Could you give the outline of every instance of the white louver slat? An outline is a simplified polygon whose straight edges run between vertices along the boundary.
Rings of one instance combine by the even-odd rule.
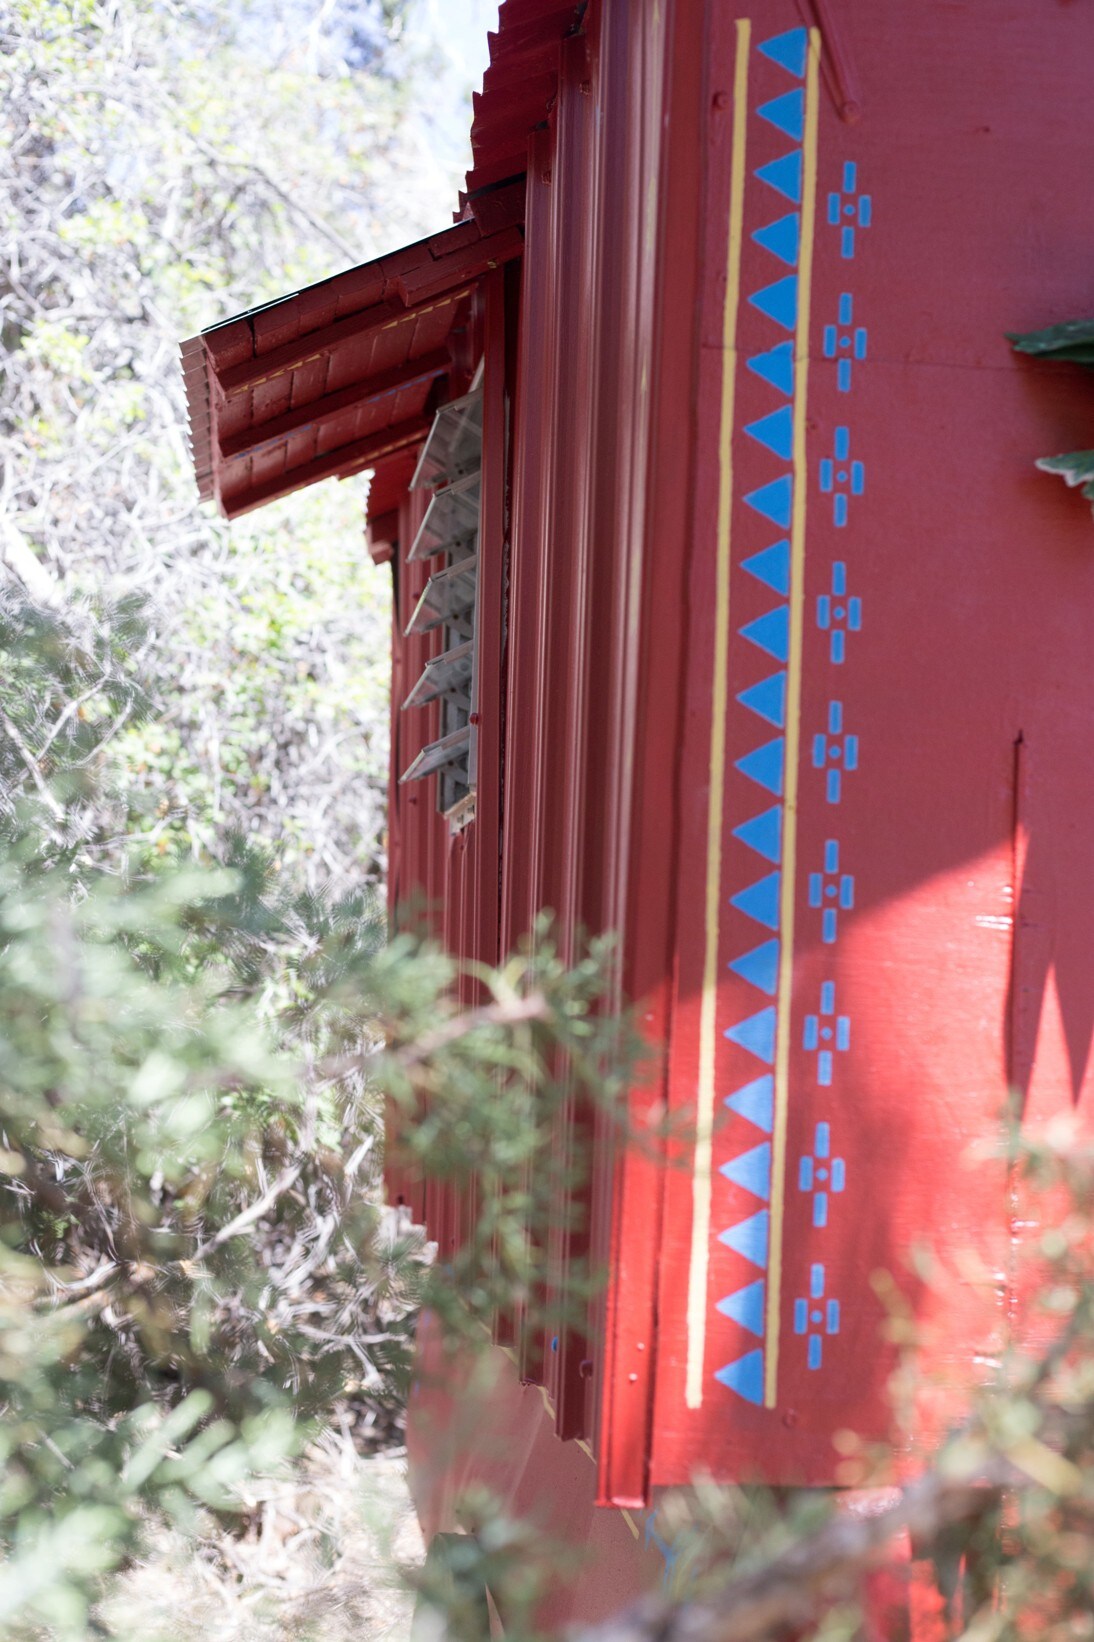
[[[412,479],[412,487],[435,491],[407,557],[408,564],[444,555],[444,565],[429,577],[406,627],[406,637],[441,631],[443,649],[429,660],[401,705],[405,711],[439,701],[441,735],[421,749],[399,779],[403,783],[438,775],[438,806],[457,826],[473,815],[477,733],[474,720],[477,666],[478,540],[481,502],[482,400],[480,367],[473,391],[439,409]]]

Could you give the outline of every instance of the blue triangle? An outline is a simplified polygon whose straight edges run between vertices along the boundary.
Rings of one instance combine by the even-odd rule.
[[[720,1171],[727,1179],[766,1201],[770,1198],[771,1174],[771,1143],[766,1141],[720,1166]]]
[[[784,742],[782,737],[778,737],[735,761],[735,768],[751,780],[777,796],[782,796],[783,786],[783,764]]]
[[[758,923],[771,930],[778,929],[778,914],[780,874],[776,872],[747,887],[730,898],[730,904]]]
[[[793,345],[790,341],[783,341],[770,350],[747,359],[748,368],[762,379],[788,396],[792,395],[794,378]]]
[[[798,291],[798,277],[791,274],[749,296],[749,303],[788,331],[794,331],[797,321]]]
[[[775,592],[785,596],[789,595],[790,571],[790,545],[788,539],[783,539],[742,561],[741,567]]]
[[[761,1278],[736,1291],[732,1294],[716,1302],[716,1309],[757,1336],[762,1338],[764,1333],[765,1292],[765,1281]]]
[[[727,1388],[741,1396],[743,1400],[758,1406],[762,1404],[764,1375],[763,1352],[761,1348],[756,1348],[739,1359],[715,1371],[714,1377]]]
[[[776,1010],[772,1004],[725,1031],[725,1037],[759,1058],[769,1065],[773,1063],[775,1046]]]
[[[772,1074],[765,1074],[744,1086],[726,1099],[724,1103],[729,1109],[770,1135],[773,1127],[774,1082]]]
[[[768,861],[778,864],[781,854],[781,826],[782,810],[779,804],[759,815],[746,820],[733,830],[733,836],[755,851]]]
[[[786,475],[745,496],[744,500],[751,508],[781,528],[786,528],[790,525],[792,502],[792,477]]]
[[[718,1234],[719,1240],[761,1269],[766,1269],[768,1256],[768,1227],[769,1215],[767,1210],[762,1210],[740,1223]]]
[[[799,253],[800,223],[799,213],[793,212],[768,225],[754,231],[751,236],[753,240],[792,268],[797,265]]]
[[[804,124],[804,92],[802,88],[796,88],[756,108],[757,114],[792,140],[800,142],[803,138]]]
[[[803,27],[798,27],[757,44],[759,52],[798,78],[802,78],[805,70],[807,46],[807,30]]]
[[[779,944],[778,939],[771,939],[726,965],[729,969],[769,996],[774,996],[777,983]]]
[[[792,454],[793,426],[793,415],[790,405],[785,405],[754,422],[745,425],[745,432],[780,458],[789,461]]]
[[[738,694],[737,701],[777,728],[783,728],[785,724],[786,673],[780,672],[759,682]]]
[[[802,180],[802,150],[796,149],[760,167],[754,173],[755,177],[795,204],[801,204]]]
[[[788,655],[789,623],[788,607],[784,605],[776,608],[742,627],[739,631],[742,636],[779,661],[785,663]]]

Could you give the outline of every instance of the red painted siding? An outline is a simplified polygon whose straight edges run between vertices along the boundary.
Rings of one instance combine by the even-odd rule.
[[[1083,1002],[1084,920],[1052,918],[1050,882],[1085,885],[1092,866],[1074,817],[1088,801],[1083,762],[1060,757],[1061,703],[1081,697],[1085,511],[1031,472],[1031,456],[1080,437],[1080,391],[1013,358],[1002,333],[1083,310],[1081,258],[1049,281],[1037,246],[1070,243],[1068,189],[1043,188],[1079,165],[1067,122],[1046,116],[1038,64],[1075,50],[1076,13],[1010,8],[991,46],[963,13],[932,8],[910,60],[897,6],[850,2],[810,36],[791,0],[756,0],[743,28],[719,8],[594,6],[558,53],[556,105],[530,140],[512,450],[500,847],[500,947],[509,947],[543,905],[556,910],[565,944],[579,926],[622,931],[624,992],[638,1001],[655,1053],[634,1114],[658,1100],[711,1121],[698,1162],[659,1172],[646,1152],[618,1157],[602,1135],[588,1237],[613,1272],[604,1306],[551,1350],[525,1339],[521,1372],[546,1382],[560,1434],[594,1441],[602,1500],[633,1503],[703,1463],[728,1476],[833,1482],[835,1429],[888,1430],[882,1275],[920,1314],[940,1407],[1002,1340],[1012,1231],[1002,1166],[967,1161],[970,1143],[994,1131],[1011,1061],[1029,1085],[1030,1112],[1054,1110],[1082,1088],[1091,1026]],[[932,1284],[913,1274],[916,1241],[936,1234],[942,1275]],[[988,1277],[978,1288],[945,1263],[958,1248],[974,1251]],[[469,831],[479,911],[485,854]],[[1011,928],[1018,856],[1023,858],[1018,937]],[[449,845],[433,834],[433,893]],[[1080,87],[1060,91],[1073,120]],[[567,1247],[552,1250],[564,1286]]]
[[[666,1169],[652,1144],[622,1153],[601,1129],[582,1231],[552,1234],[552,1282],[563,1293],[572,1256],[590,1250],[611,1272],[604,1298],[552,1346],[516,1315],[498,1320],[524,1380],[542,1385],[556,1432],[589,1445],[602,1503],[635,1504],[703,1467],[725,1478],[845,1483],[833,1433],[888,1434],[886,1292],[920,1320],[923,1441],[1015,1329],[1028,1328],[1018,1254],[1033,1214],[998,1160],[983,1155],[1012,1082],[1029,1126],[1090,1103],[1094,892],[1090,511],[1032,460],[1085,442],[1089,379],[1015,358],[1003,334],[1089,312],[1089,250],[1081,223],[1094,123],[1086,10],[1007,0],[991,12],[924,0],[912,35],[898,0],[753,0],[736,16],[717,3],[507,0],[476,119],[466,221],[448,234],[188,345],[185,366],[204,481],[235,511],[329,469],[347,472],[394,435],[375,487],[374,547],[395,562],[394,699],[398,704],[440,639],[401,637],[428,568],[405,563],[424,500],[405,491],[407,452],[438,397],[457,394],[485,354],[478,793],[475,820],[453,835],[428,785],[391,788],[392,909],[417,903],[453,951],[492,963],[550,906],[567,952],[583,928],[621,934],[620,995],[634,1000],[652,1051],[630,1117],[667,1110],[695,1131]],[[392,1179],[447,1253],[474,1209],[437,1183]],[[434,708],[393,717],[396,773],[438,732]],[[360,320],[368,334],[317,369],[311,343]],[[287,358],[322,426],[290,425],[297,389],[266,369]],[[392,370],[437,368],[442,373],[377,403]],[[559,1148],[596,1119],[574,1101],[559,1122]],[[425,331],[410,312],[444,287]],[[367,408],[339,397],[359,373]]]
[[[628,1110],[636,1127],[664,1111],[693,1124],[666,1167],[654,1140],[625,1150],[575,1097],[558,1121],[558,1149],[595,1127],[595,1165],[579,1230],[550,1232],[553,1286],[564,1294],[574,1256],[591,1252],[610,1280],[584,1320],[548,1341],[519,1314],[497,1320],[510,1365],[504,1454],[467,1444],[441,1477],[430,1471],[425,1394],[417,1396],[411,1437],[425,1518],[440,1521],[453,1478],[477,1469],[520,1505],[532,1489],[628,1507],[704,1468],[723,1479],[853,1484],[832,1435],[889,1436],[887,1306],[899,1301],[920,1327],[920,1443],[948,1416],[1008,1339],[1033,1329],[1023,1255],[1044,1213],[986,1150],[1012,1088],[1028,1129],[1092,1104],[1094,890],[1091,626],[1094,580],[1089,510],[1032,460],[1088,442],[1089,378],[1016,358],[1003,334],[1089,313],[1089,247],[1082,220],[1094,127],[1085,8],[1012,0],[991,10],[923,0],[912,35],[900,0],[752,0],[735,14],[713,0],[505,0],[476,116],[463,223],[444,234],[205,334],[183,350],[200,487],[233,515],[300,484],[377,461],[369,545],[394,571],[393,776],[439,733],[439,709],[398,710],[441,635],[402,636],[430,566],[405,563],[425,502],[406,490],[410,459],[439,400],[459,395],[485,359],[476,819],[456,833],[437,813],[432,782],[390,789],[389,886],[393,916],[419,915],[457,953],[494,964],[550,906],[567,953],[582,929],[619,931],[619,996],[633,1001],[651,1053]],[[405,1173],[394,1158],[390,1185],[449,1254],[470,1226],[476,1199]],[[573,1618],[648,1578],[639,1554],[614,1583],[587,1581]],[[618,1572],[628,1543],[617,1518],[599,1541]],[[560,1444],[544,1460],[543,1407]]]

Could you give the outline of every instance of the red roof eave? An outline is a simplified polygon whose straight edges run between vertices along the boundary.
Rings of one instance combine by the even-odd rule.
[[[490,61],[474,103],[472,132],[473,169],[467,173],[458,222],[450,229],[216,326],[181,344],[191,443],[200,494],[230,518],[331,475],[346,476],[378,461],[392,461],[419,441],[449,366],[448,338],[478,277],[523,253],[523,184],[530,135],[547,120],[556,98],[561,41],[582,28],[587,0],[502,0],[497,31],[488,36]]]
[[[213,328],[181,344],[198,492],[231,518],[328,476],[344,477],[419,443],[428,429],[435,384],[452,369],[448,338],[479,276],[522,254],[521,201],[506,200],[505,220],[485,230],[472,220]]]

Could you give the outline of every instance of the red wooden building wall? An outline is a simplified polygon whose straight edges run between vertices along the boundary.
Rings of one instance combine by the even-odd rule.
[[[656,1480],[683,1481],[700,1457],[721,1472],[823,1482],[842,1475],[831,1439],[841,1428],[884,1437],[888,1427],[884,1284],[894,1282],[923,1331],[922,1376],[944,1391],[987,1369],[1007,1339],[1017,1227],[1003,1161],[985,1159],[1013,1080],[1024,1086],[1027,1122],[1089,1098],[1090,951],[1085,914],[1046,916],[1045,876],[1088,908],[1094,858],[1077,822],[1092,794],[1064,722],[1089,711],[1084,661],[1091,582],[1087,513],[1034,472],[1031,458],[1079,432],[1084,416],[1081,382],[1037,377],[1012,355],[1004,333],[1086,311],[1090,275],[1075,247],[1070,187],[1081,186],[1073,120],[1090,121],[1075,64],[1094,37],[1075,11],[1012,5],[993,12],[989,40],[978,7],[922,7],[912,42],[900,6],[852,3],[818,9],[808,34],[793,4],[711,15],[712,103],[726,90],[734,131],[709,165],[698,396],[719,413],[700,418],[688,653],[692,735],[685,743],[670,1089],[675,1102],[698,1098],[700,1142],[691,1180],[669,1174],[652,1468]]]
[[[1086,85],[1094,28],[1082,6],[1008,0],[992,7],[880,0],[505,2],[472,132],[475,154],[458,229],[349,276],[347,326],[404,338],[397,361],[373,353],[311,391],[303,372],[343,347],[319,298],[291,298],[293,402],[328,429],[328,448],[283,455],[281,405],[224,415],[269,369],[262,316],[188,345],[201,470],[229,509],[330,472],[374,464],[370,543],[395,563],[394,774],[438,733],[430,715],[396,709],[436,641],[401,636],[426,572],[404,561],[424,504],[405,486],[430,413],[485,361],[478,784],[474,820],[456,832],[437,813],[428,784],[391,788],[392,907],[421,898],[452,949],[493,963],[549,905],[568,943],[580,927],[621,931],[623,976],[654,1053],[634,1114],[657,1102],[695,1119],[695,1146],[677,1167],[599,1146],[590,1235],[611,1279],[586,1328],[551,1342],[514,1332],[502,1367],[505,1441],[478,1455],[418,1438],[420,1496],[436,1526],[454,1480],[484,1468],[519,1503],[534,1493],[588,1525],[592,1498],[630,1508],[703,1467],[725,1478],[828,1484],[852,1481],[834,1434],[888,1435],[886,1309],[896,1292],[921,1326],[922,1441],[1023,1321],[1017,1260],[1028,1220],[1002,1162],[986,1154],[1013,1084],[1027,1125],[1090,1103],[1094,874],[1090,640],[1094,570],[1088,509],[1032,467],[1034,457],[1086,443],[1084,382],[1016,359],[1004,335],[1089,312],[1092,277],[1083,217],[1094,116]],[[624,1557],[634,1519],[595,1528],[605,1579],[581,1601],[606,1606],[642,1573]],[[430,1182],[403,1186],[443,1250],[461,1235],[461,1206]],[[378,406],[397,370],[405,404],[341,426],[354,397]],[[250,491],[230,489],[239,456],[256,467]]]

